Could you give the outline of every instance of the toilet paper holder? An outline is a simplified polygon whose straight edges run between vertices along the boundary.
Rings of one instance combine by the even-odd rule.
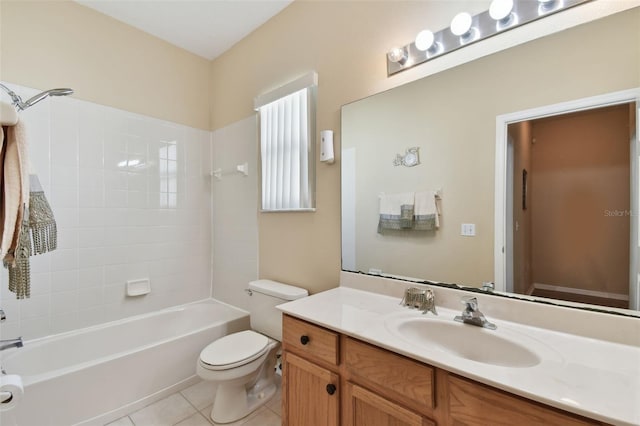
[[[9,403],[13,398],[13,393],[9,391],[0,391],[0,404],[5,403]]]

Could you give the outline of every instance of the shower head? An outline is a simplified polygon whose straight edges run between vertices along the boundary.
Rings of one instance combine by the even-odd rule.
[[[51,89],[40,93],[30,98],[26,101],[23,102],[21,101],[15,105],[21,110],[23,110],[50,96],[65,96],[73,94],[73,90],[69,88],[57,88],[55,89]]]
[[[67,88],[61,88],[51,89],[40,93],[30,98],[26,101],[22,101],[22,98],[10,89],[2,84],[0,84],[0,88],[4,89],[11,98],[14,106],[19,110],[23,110],[50,96],[65,96],[70,95],[74,93],[73,89]]]

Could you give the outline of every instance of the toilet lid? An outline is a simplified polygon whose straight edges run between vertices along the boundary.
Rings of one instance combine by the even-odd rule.
[[[249,330],[231,334],[223,337],[213,342],[203,349],[200,355],[201,361],[211,366],[220,367],[244,362],[249,362],[261,356],[268,344],[269,340],[266,336]]]

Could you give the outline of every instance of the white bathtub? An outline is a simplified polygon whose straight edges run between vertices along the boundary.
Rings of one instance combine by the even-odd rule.
[[[25,342],[24,348],[3,353],[2,365],[8,374],[21,375],[25,389],[24,398],[15,409],[0,413],[0,425],[37,426],[65,426],[77,424],[104,424],[189,385],[197,380],[195,367],[200,352],[207,344],[224,335],[249,328],[249,313],[210,299],[198,302],[71,332]]]

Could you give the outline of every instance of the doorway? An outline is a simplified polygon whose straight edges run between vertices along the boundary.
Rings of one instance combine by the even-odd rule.
[[[515,293],[621,308],[629,308],[630,230],[631,220],[630,189],[631,159],[629,126],[632,122],[636,104],[630,103],[586,110],[509,124],[508,131],[513,148],[512,200],[511,205],[513,245],[513,284]]]
[[[496,288],[522,294],[611,307],[637,309],[640,304],[638,284],[638,184],[637,123],[639,90],[633,90],[497,117],[496,195]]]

